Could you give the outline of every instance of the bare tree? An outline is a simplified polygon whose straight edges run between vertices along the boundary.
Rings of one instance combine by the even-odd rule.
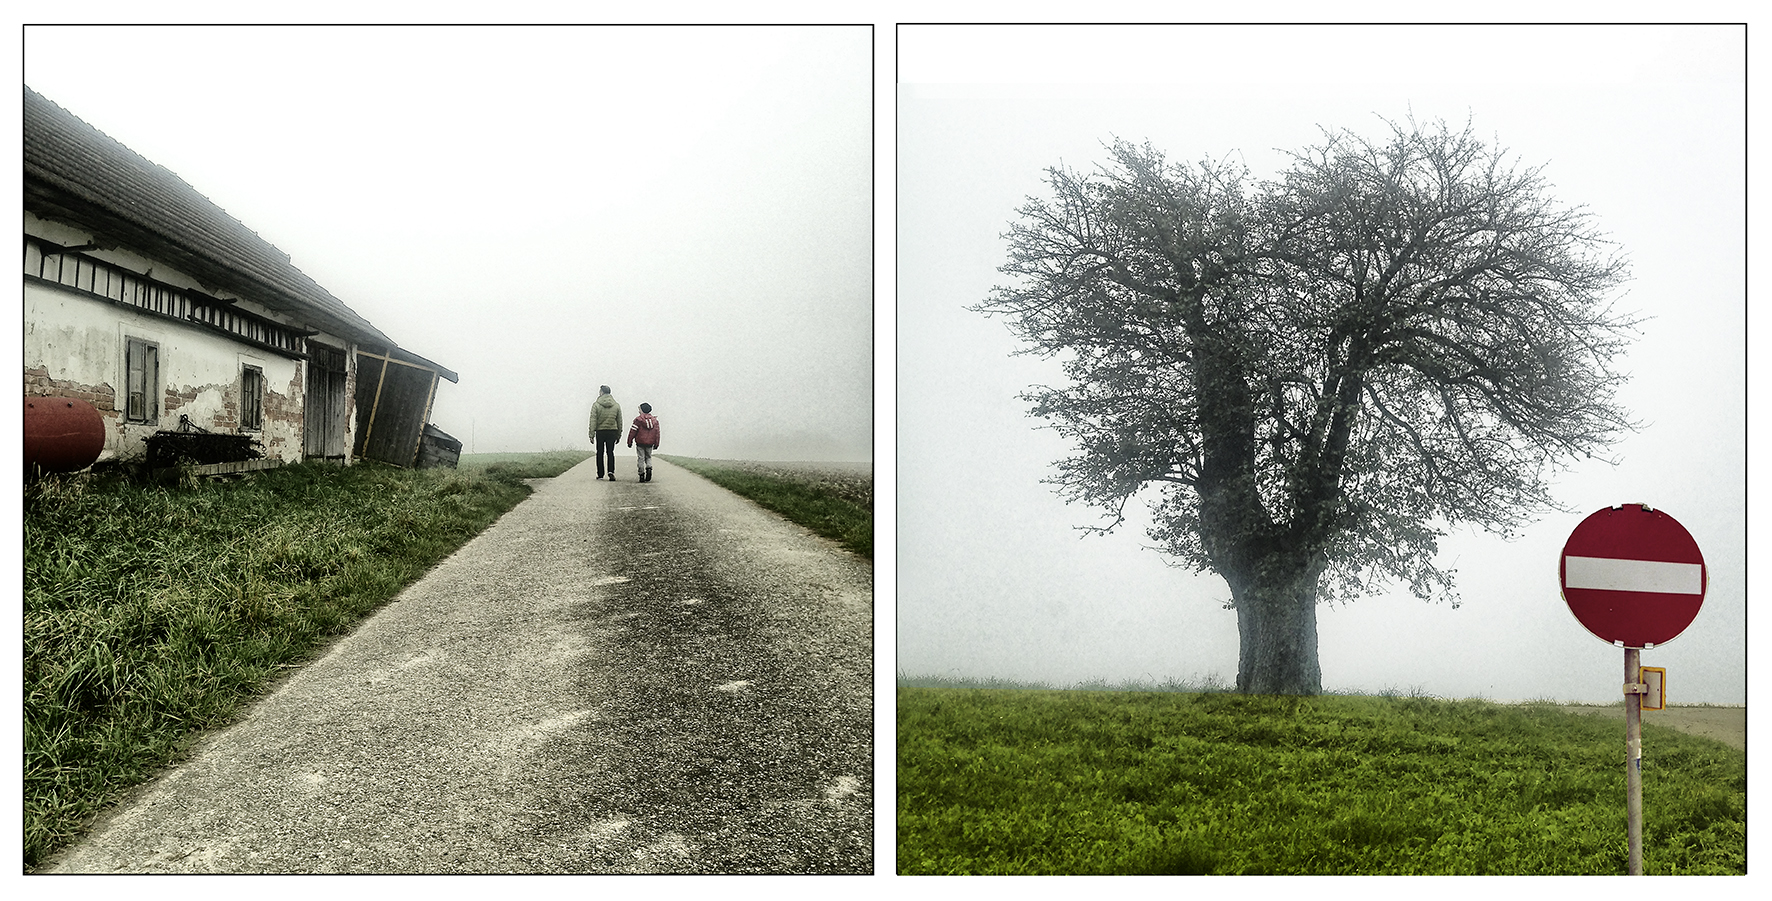
[[[1090,174],[1051,168],[1049,198],[1028,200],[1008,234],[1010,283],[974,309],[1005,317],[1031,353],[1061,359],[1069,384],[1026,392],[1032,411],[1081,448],[1049,478],[1063,496],[1108,510],[1107,532],[1122,523],[1125,505],[1149,485],[1162,486],[1149,536],[1183,564],[1223,576],[1238,616],[1240,692],[1313,694],[1321,691],[1316,615],[1318,600],[1351,600],[1377,580],[1401,579],[1422,599],[1455,599],[1452,572],[1435,564],[1438,540],[1454,524],[1472,524],[1504,535],[1549,507],[1548,478],[1566,462],[1598,453],[1632,425],[1612,399],[1623,377],[1611,368],[1636,323],[1611,309],[1611,295],[1625,278],[1625,263],[1582,210],[1554,203],[1540,168],[1522,168],[1471,133],[1410,121],[1376,144],[1344,130],[1297,154],[1279,180],[1252,185],[1243,168],[1219,162],[1172,166],[1150,145],[1112,144],[1112,163]]]

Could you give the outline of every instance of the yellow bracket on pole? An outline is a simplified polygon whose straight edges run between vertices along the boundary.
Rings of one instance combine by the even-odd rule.
[[[1640,678],[1645,689],[1641,706],[1641,710],[1663,710],[1666,702],[1666,669],[1658,667],[1640,667]]]

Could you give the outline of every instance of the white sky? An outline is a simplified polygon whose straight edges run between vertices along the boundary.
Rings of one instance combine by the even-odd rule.
[[[1044,167],[1094,168],[1112,137],[1148,140],[1179,162],[1239,152],[1257,178],[1278,174],[1278,149],[1299,149],[1319,139],[1318,125],[1377,133],[1381,116],[1469,121],[1529,164],[1544,163],[1558,199],[1587,206],[1633,259],[1634,279],[1621,306],[1653,317],[1623,365],[1634,377],[1620,399],[1648,427],[1616,447],[1622,466],[1584,465],[1559,480],[1555,496],[1577,512],[1548,515],[1512,543],[1461,531],[1443,541],[1445,560],[1458,568],[1462,607],[1424,604],[1396,586],[1348,606],[1320,608],[1321,660],[1327,690],[1417,690],[1442,696],[1610,702],[1618,697],[1623,653],[1585,632],[1558,595],[1557,557],[1574,524],[1599,507],[1641,500],[1670,512],[1696,537],[1711,571],[1711,588],[1697,621],[1678,639],[1643,654],[1644,665],[1665,666],[1675,702],[1746,702],[1745,66],[1742,29],[1657,27],[912,27],[899,30],[898,271],[898,671],[903,674],[1017,678],[1054,682],[1235,678],[1237,638],[1223,580],[1168,568],[1135,521],[1110,538],[1079,538],[1073,526],[1099,521],[1091,509],[1063,504],[1040,481],[1070,448],[1026,415],[1015,395],[1031,384],[1063,380],[1056,365],[1020,356],[1004,322],[966,311],[1002,281],[1003,233],[1025,197],[1043,192]]]
[[[476,452],[588,447],[585,423],[599,384],[609,384],[630,418],[649,401],[663,424],[665,452],[760,459],[870,459],[872,421],[873,31],[866,27],[31,27],[24,29],[24,83],[149,159],[171,170],[292,257],[296,265],[402,346],[460,373],[460,384],[441,387],[432,420]]]
[[[1258,176],[1275,171],[1275,148],[1300,148],[1323,126],[1377,127],[1376,115],[1469,118],[1531,163],[1545,162],[1562,198],[1591,207],[1636,260],[1627,305],[1655,316],[1627,365],[1638,376],[1623,399],[1652,427],[1619,446],[1624,466],[1581,468],[1558,487],[1575,514],[1549,517],[1511,545],[1479,536],[1448,541],[1466,601],[1457,611],[1389,593],[1322,614],[1323,663],[1330,688],[1416,688],[1448,696],[1615,698],[1616,653],[1579,629],[1554,592],[1555,553],[1588,510],[1633,498],[1656,503],[1688,525],[1712,564],[1713,591],[1697,624],[1644,662],[1668,666],[1675,699],[1738,702],[1745,696],[1743,106],[1737,37],[1703,29],[1461,26],[1433,32],[1397,27],[894,27],[939,16],[935,4],[861,4],[866,29],[489,27],[413,28],[30,27],[22,43],[25,82],[188,181],[293,256],[297,265],[403,345],[462,373],[441,391],[434,419],[479,452],[583,446],[584,412],[598,383],[610,383],[626,407],[655,403],[675,451],[710,456],[865,458],[871,414],[901,412],[897,448],[881,433],[880,496],[894,497],[896,449],[904,488],[879,511],[881,586],[900,614],[881,628],[899,672],[1082,681],[1233,675],[1234,625],[1220,582],[1165,568],[1135,522],[1112,539],[1077,539],[1092,511],[1063,505],[1039,481],[1066,448],[1024,416],[1014,394],[1053,373],[1014,351],[1004,324],[963,311],[998,281],[1002,230],[1048,164],[1092,165],[1111,136],[1151,140],[1179,159],[1239,151]],[[984,21],[1004,14],[990,4],[966,4],[945,14]],[[907,83],[898,98],[869,92],[895,75]],[[787,3],[765,18],[805,19]]]

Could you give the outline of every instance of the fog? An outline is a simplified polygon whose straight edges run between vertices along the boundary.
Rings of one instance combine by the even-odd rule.
[[[1576,522],[1598,507],[1641,500],[1670,512],[1695,536],[1710,566],[1711,590],[1695,624],[1642,662],[1667,668],[1671,701],[1743,703],[1746,693],[1746,326],[1744,38],[1740,28],[1533,26],[890,27],[876,27],[26,28],[25,83],[192,184],[293,257],[298,266],[406,348],[461,373],[441,389],[433,419],[476,453],[587,446],[584,417],[600,383],[630,410],[650,401],[663,421],[666,453],[762,459],[869,459],[872,408],[896,414],[896,435],[881,435],[881,595],[893,598],[896,672],[1058,682],[1234,678],[1237,636],[1223,580],[1172,568],[1146,545],[1138,516],[1109,538],[1079,537],[1097,512],[1064,504],[1040,481],[1070,448],[1027,416],[1015,394],[1060,374],[1017,350],[1004,324],[966,311],[1001,280],[1002,233],[1047,166],[1093,167],[1113,137],[1150,141],[1179,161],[1235,153],[1261,178],[1326,128],[1381,129],[1380,116],[1467,121],[1546,173],[1560,201],[1586,205],[1632,257],[1634,278],[1619,306],[1650,316],[1623,366],[1633,377],[1620,399],[1646,427],[1615,447],[1621,465],[1582,464],[1556,480],[1560,504],[1512,542],[1458,530],[1443,543],[1444,563],[1458,567],[1462,606],[1424,604],[1392,585],[1320,614],[1323,675],[1329,690],[1420,691],[1441,696],[1616,701],[1620,655],[1581,629],[1556,592],[1556,555]],[[879,178],[895,234],[872,233],[873,153],[897,166]],[[900,81],[898,97],[872,96],[872,39]],[[880,315],[897,333],[874,336],[873,241],[881,242]],[[875,350],[889,380],[872,383]]]
[[[30,27],[24,29],[25,84],[183,179],[292,257],[293,263],[403,347],[460,374],[459,384],[442,383],[431,419],[473,453],[588,448],[587,417],[599,385],[608,384],[630,418],[647,401],[662,422],[663,452],[752,459],[869,460],[872,452],[872,30],[866,27]]]
[[[1554,497],[1570,511],[1546,513],[1512,542],[1461,528],[1443,540],[1441,564],[1457,568],[1462,605],[1426,604],[1391,584],[1352,604],[1319,607],[1322,674],[1326,690],[1606,702],[1618,701],[1622,652],[1587,633],[1559,597],[1558,555],[1574,524],[1599,507],[1643,501],[1671,513],[1696,537],[1710,569],[1710,589],[1699,617],[1678,639],[1642,653],[1643,665],[1666,667],[1673,703],[1746,702],[1745,36],[1741,28],[1628,27],[1082,26],[1070,27],[912,27],[899,32],[898,359],[898,671],[906,675],[1015,679],[1053,684],[1235,680],[1237,625],[1222,578],[1170,567],[1147,543],[1143,508],[1112,537],[1082,537],[1077,527],[1104,522],[1100,511],[1063,504],[1041,480],[1073,449],[1026,415],[1019,391],[1064,380],[1056,364],[1020,356],[1005,323],[966,310],[1003,281],[1004,233],[1024,198],[1042,193],[1045,167],[1095,168],[1113,138],[1150,142],[1175,161],[1240,158],[1258,179],[1278,174],[1282,155],[1320,140],[1319,126],[1382,134],[1385,118],[1469,123],[1529,165],[1543,164],[1555,198],[1586,207],[1632,258],[1634,276],[1618,308],[1649,316],[1622,366],[1632,379],[1618,399],[1645,427],[1612,448],[1622,463],[1585,462],[1555,480]]]

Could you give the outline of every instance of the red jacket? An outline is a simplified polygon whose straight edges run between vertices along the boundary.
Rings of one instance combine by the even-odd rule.
[[[641,445],[654,448],[658,447],[660,442],[660,428],[657,418],[649,414],[643,413],[634,418],[626,440],[627,446],[632,447],[637,440]]]

